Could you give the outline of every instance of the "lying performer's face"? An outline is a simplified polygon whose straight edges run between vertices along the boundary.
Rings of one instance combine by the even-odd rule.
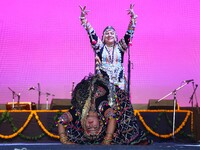
[[[96,113],[90,112],[89,113],[89,114],[86,119],[85,126],[86,128],[85,129],[87,134],[90,135],[97,135],[99,133],[100,125],[98,117]]]
[[[104,36],[103,34],[105,44],[109,44],[110,45],[114,44],[116,40],[116,34],[114,30],[112,29],[108,29],[104,32]]]

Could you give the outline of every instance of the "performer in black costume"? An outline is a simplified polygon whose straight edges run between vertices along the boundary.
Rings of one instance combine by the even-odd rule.
[[[113,108],[109,104],[108,98],[109,92],[109,79],[102,78],[97,75],[94,76],[90,75],[89,77],[85,77],[75,88],[73,94],[72,101],[72,107],[69,111],[64,113],[59,119],[58,124],[58,130],[60,137],[60,141],[64,144],[69,144],[73,143],[80,144],[123,144],[130,145],[145,144],[149,144],[149,141],[143,131],[141,131],[137,123],[137,120],[133,112],[133,108],[129,100],[126,92],[117,86],[115,86],[116,91],[114,96],[115,98],[116,104]]]

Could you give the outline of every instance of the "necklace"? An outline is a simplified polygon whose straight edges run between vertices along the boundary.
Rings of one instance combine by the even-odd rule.
[[[112,48],[111,46],[112,50],[112,56],[109,49],[108,51],[108,47],[106,45],[105,47],[107,52],[108,52],[109,61],[112,65],[113,64],[114,58],[114,45]]]

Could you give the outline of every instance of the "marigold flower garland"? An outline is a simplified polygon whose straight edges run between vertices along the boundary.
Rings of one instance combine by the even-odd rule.
[[[57,135],[55,135],[51,133],[47,130],[39,119],[39,117],[35,111],[33,112],[35,116],[35,117],[38,122],[39,125],[45,133],[51,137],[59,139],[59,136]]]
[[[40,111],[36,111],[24,110],[12,110],[8,112],[30,112],[30,114],[25,122],[21,128],[16,132],[10,135],[4,135],[0,134],[0,138],[5,139],[9,139],[13,138],[18,135],[26,128],[33,116],[34,115],[36,119],[37,120],[39,125],[46,134],[51,137],[59,139],[59,136],[57,135],[55,135],[51,133],[47,130],[39,119],[39,115],[38,117],[37,112],[50,112],[45,110]],[[54,110],[56,111],[50,111],[53,112],[58,112],[58,110]],[[66,111],[67,110],[62,110],[62,112]],[[7,111],[3,111],[6,112],[7,114]]]
[[[168,138],[173,136],[173,133],[165,134],[161,134],[157,133],[150,128],[146,123],[140,113],[140,111],[136,110],[134,110],[134,114],[137,115],[138,115],[139,119],[147,130],[148,131],[155,136],[163,138]],[[185,118],[182,123],[174,132],[174,134],[178,133],[185,125],[188,120],[189,116],[193,113],[191,111],[187,111],[186,117]],[[158,112],[158,110],[149,110],[149,112]],[[165,112],[173,112],[170,110],[165,110]],[[147,110],[146,110],[142,112],[147,112]],[[178,112],[184,112],[182,111],[178,110],[180,111]],[[193,127],[192,128],[193,130]]]
[[[4,135],[0,134],[0,138],[9,139],[13,138],[23,131],[30,121],[33,115],[32,111],[31,113],[28,117],[23,126],[16,132],[10,135]]]
[[[53,111],[46,110],[32,111],[28,110],[21,111],[23,110],[14,110],[10,111],[2,111],[7,113],[10,112],[30,112],[30,114],[22,127],[16,132],[10,135],[4,135],[0,134],[0,138],[6,139],[10,139],[13,138],[19,134],[25,129],[32,118],[33,116],[34,115],[39,125],[44,132],[49,136],[53,138],[55,138],[59,139],[59,136],[51,133],[46,129],[40,120],[38,115],[37,112],[59,112],[59,111],[57,110]],[[173,110],[139,110],[134,110],[134,114],[137,115],[138,115],[139,119],[148,131],[154,135],[158,137],[164,138],[168,138],[172,136],[173,134],[171,133],[163,135],[157,133],[150,128],[146,123],[140,113],[141,112],[162,112],[160,111],[167,112],[172,112]],[[175,130],[175,134],[179,132],[185,125],[188,120],[188,119],[191,113],[191,131],[193,131],[193,113],[191,111],[183,110],[178,110],[178,112],[187,112],[185,119],[183,121],[179,127]],[[61,112],[65,112],[67,110],[62,110]],[[2,112],[1,110],[0,112]]]

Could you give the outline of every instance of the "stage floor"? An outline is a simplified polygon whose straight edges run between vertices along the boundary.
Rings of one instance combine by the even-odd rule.
[[[132,150],[136,149],[145,150],[187,150],[185,149],[194,150],[199,150],[200,148],[200,144],[186,144],[173,142],[165,143],[158,143],[156,142],[150,145],[141,146],[137,145],[138,146],[122,145],[111,145],[107,146],[101,145],[63,145],[60,143],[14,143],[4,144],[0,144],[0,150],[67,150],[94,150],[92,149],[99,150]]]

